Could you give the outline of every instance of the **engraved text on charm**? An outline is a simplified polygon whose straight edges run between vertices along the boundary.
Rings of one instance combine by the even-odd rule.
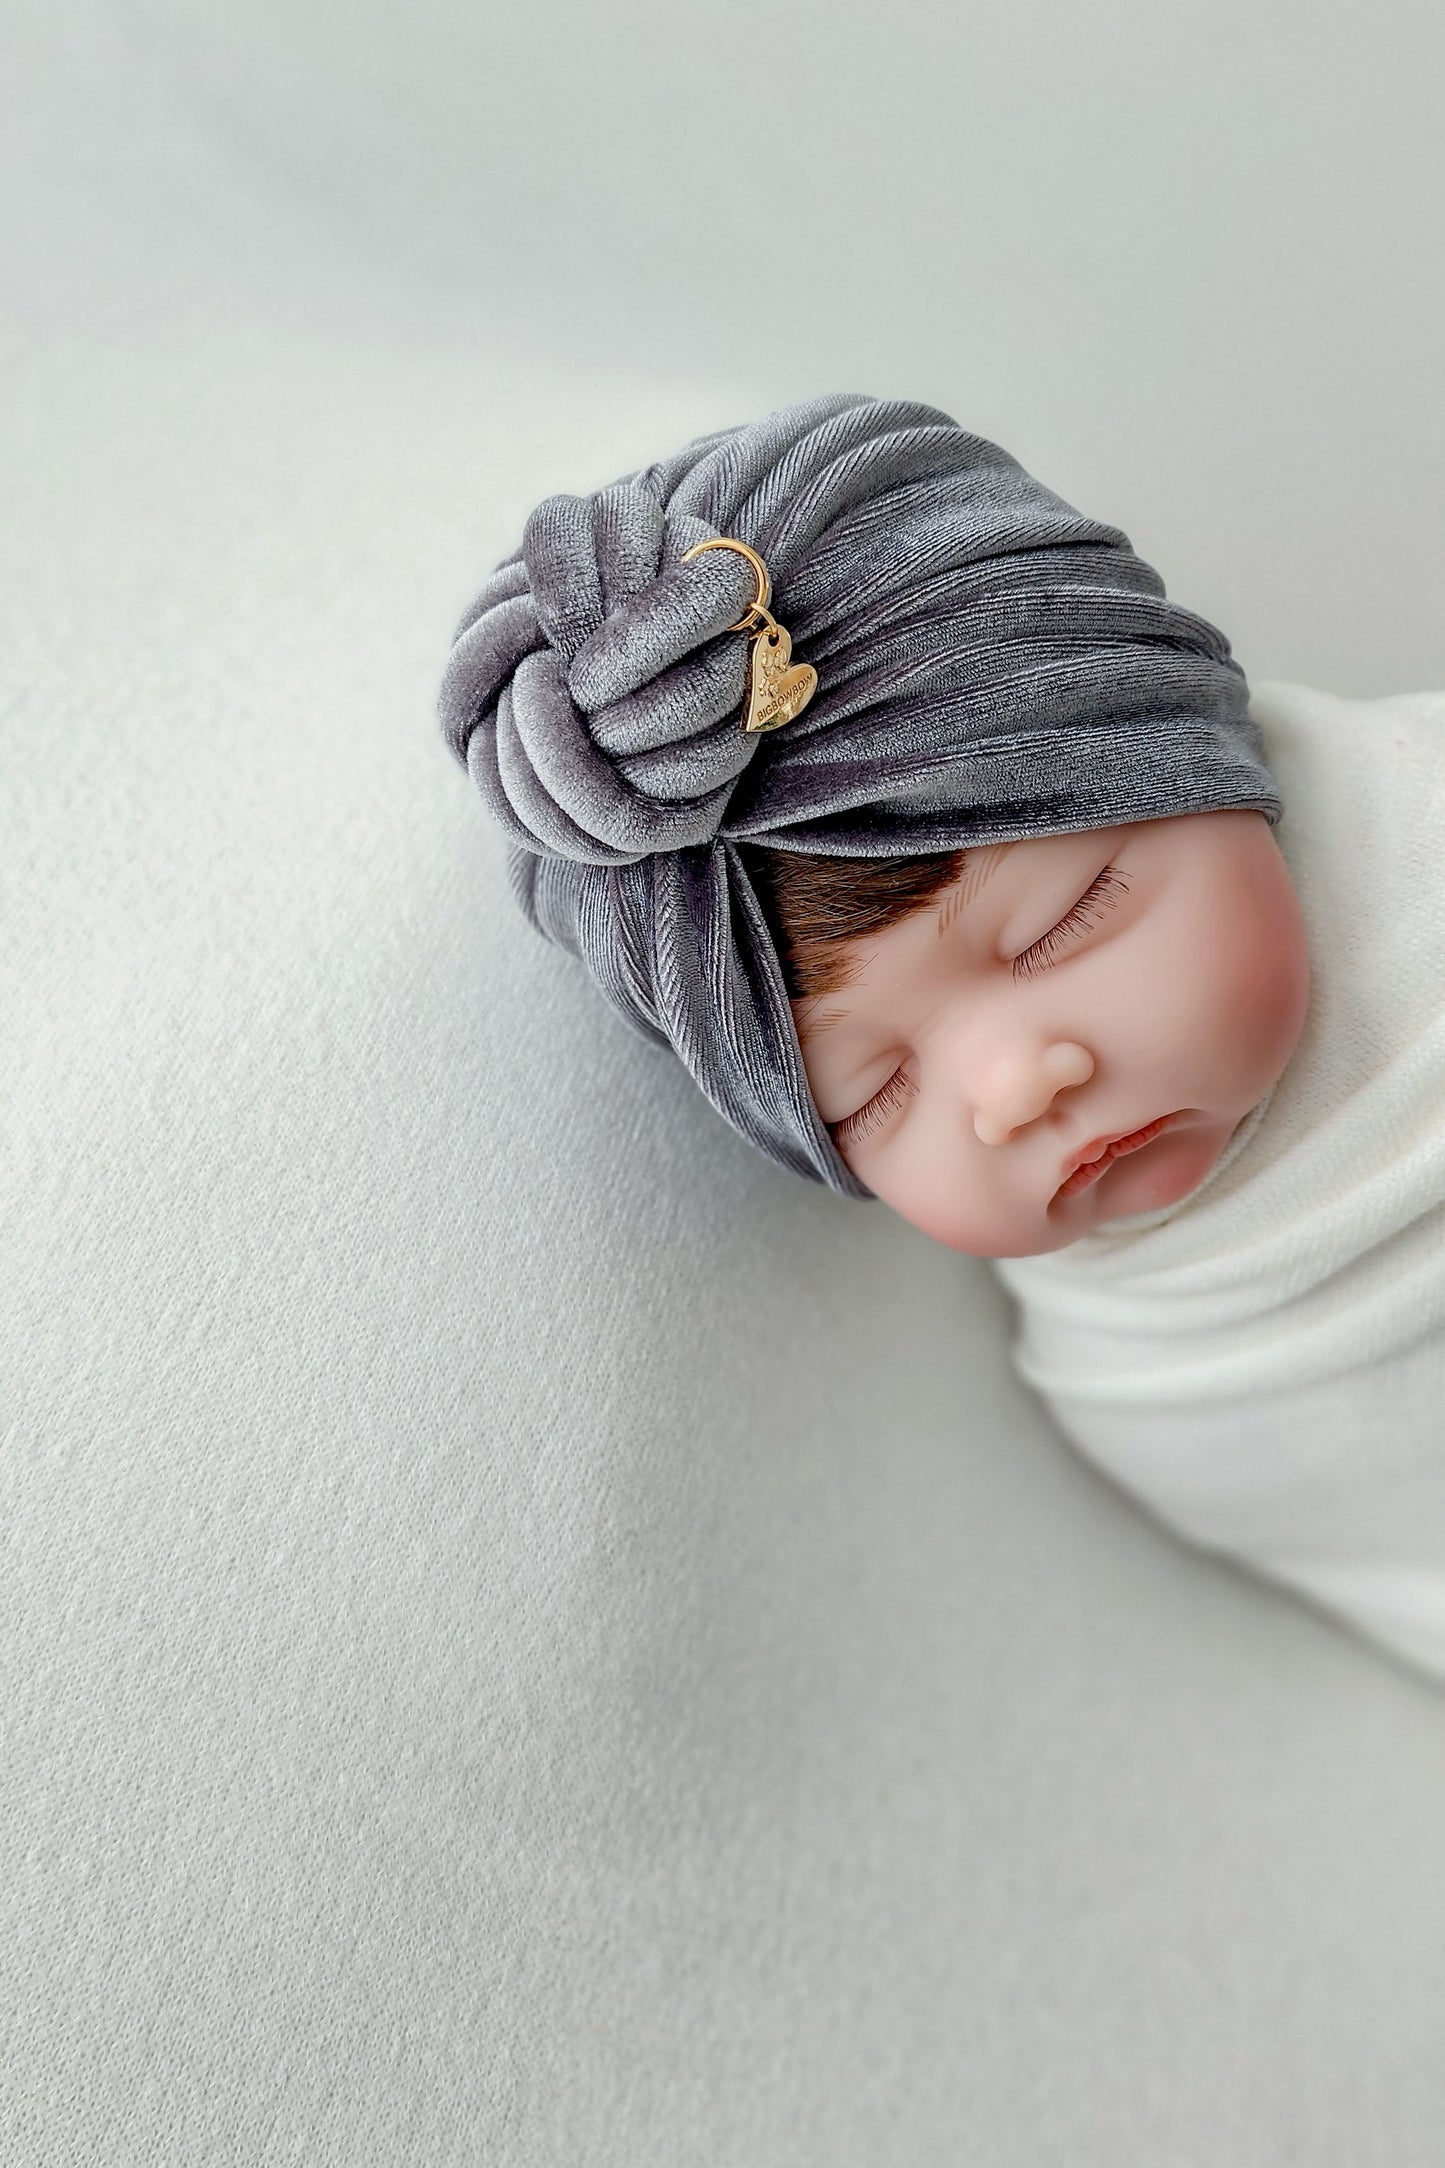
[[[794,719],[808,703],[818,685],[817,671],[807,663],[789,666],[792,649],[790,634],[763,610],[764,621],[750,642],[749,681],[744,731],[749,733],[770,730]]]

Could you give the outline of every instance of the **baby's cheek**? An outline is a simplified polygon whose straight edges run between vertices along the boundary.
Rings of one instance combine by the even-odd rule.
[[[1299,1038],[1308,1002],[1309,972],[1306,933],[1292,887],[1270,897],[1267,910],[1241,930],[1234,948],[1234,1027],[1243,1046],[1252,1054],[1283,1063]]]
[[[939,1143],[931,1150],[925,1140],[911,1141],[906,1163],[900,1158],[890,1165],[879,1164],[871,1171],[858,1170],[883,1203],[926,1236],[950,1249],[977,1256],[998,1255],[1019,1239],[1017,1227],[999,1223],[999,1214],[980,1193],[978,1183],[951,1160],[951,1155]]]
[[[982,1253],[976,1245],[978,1237],[965,1216],[948,1208],[935,1194],[884,1201],[904,1220],[925,1236],[949,1249],[975,1255]]]

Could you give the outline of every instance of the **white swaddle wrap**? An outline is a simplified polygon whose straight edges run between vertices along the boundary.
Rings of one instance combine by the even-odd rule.
[[[1274,832],[1298,893],[1309,943],[1311,991],[1304,1031],[1285,1071],[1193,1193],[1158,1212],[1112,1220],[1064,1251],[994,1263],[1020,1308],[1014,1363],[1086,1456],[1179,1533],[1296,1589],[1432,1674],[1445,1680],[1445,692],[1351,701],[1292,684],[1269,683],[1250,694],[1286,809]]]

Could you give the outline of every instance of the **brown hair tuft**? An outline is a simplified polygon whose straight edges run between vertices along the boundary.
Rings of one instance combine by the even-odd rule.
[[[921,856],[859,859],[788,851],[742,842],[738,845],[778,951],[789,995],[795,1001],[834,991],[848,982],[856,965],[841,952],[844,943],[881,932],[922,908],[959,877],[968,853],[963,849]]]

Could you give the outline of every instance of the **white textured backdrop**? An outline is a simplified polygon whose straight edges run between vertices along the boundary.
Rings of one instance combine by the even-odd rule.
[[[1445,1700],[1309,1613],[1175,1544],[1071,1457],[1007,1374],[1005,1304],[986,1269],[768,1167],[514,915],[495,834],[434,729],[431,698],[454,616],[539,494],[601,481],[698,432],[823,385],[919,392],[997,435],[1053,484],[1127,526],[1176,590],[1238,632],[1251,668],[1362,691],[1441,681],[1426,582],[1440,458],[1426,376],[1434,146],[1420,109],[1435,30],[1420,17],[1225,17],[616,9],[590,14],[11,4],[0,19],[9,102],[0,167],[0,2162],[25,2168],[501,2162],[507,2168],[1121,2168],[1437,2168],[1445,2101]]]

